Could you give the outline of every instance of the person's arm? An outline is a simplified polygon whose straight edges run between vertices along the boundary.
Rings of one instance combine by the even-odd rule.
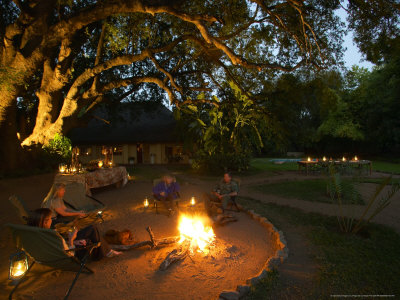
[[[231,193],[227,194],[230,196],[237,196],[238,194],[238,187],[236,183],[234,182],[232,182],[231,185],[231,189],[232,189]]]
[[[155,186],[153,188],[153,194],[157,195],[158,197],[158,195],[165,196],[165,193],[164,188],[165,184],[162,182],[160,183],[159,183]]]
[[[76,216],[83,217],[87,215],[83,212],[81,211],[77,211],[68,208],[64,205],[65,206],[60,206],[56,208],[55,209],[55,210],[59,215],[64,216]]]

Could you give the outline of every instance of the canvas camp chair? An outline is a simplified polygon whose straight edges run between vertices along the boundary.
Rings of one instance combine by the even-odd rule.
[[[157,199],[153,194],[154,206],[155,210],[156,208],[156,214],[158,214],[158,209],[162,201]],[[164,180],[162,178],[158,178],[153,180],[153,187],[154,187],[158,184]],[[174,202],[177,208],[179,208],[180,195],[178,191],[178,198],[174,200]],[[176,180],[174,177],[174,182],[176,182]]]
[[[23,250],[31,257],[33,261],[27,272],[29,272],[35,263],[35,262],[41,264],[58,269],[77,272],[75,277],[64,298],[67,299],[71,292],[79,276],[83,272],[90,274],[94,272],[86,266],[86,262],[92,251],[94,249],[100,246],[100,243],[90,245],[86,247],[87,251],[84,257],[80,260],[64,249],[63,239],[59,233],[54,230],[24,225],[6,224],[7,227],[11,229],[12,235],[17,248]],[[11,299],[13,294],[21,282],[21,279],[15,286],[8,298]]]
[[[20,219],[23,223],[26,223],[28,219],[29,215],[29,211],[25,203],[22,199],[15,195],[13,195],[9,197],[9,200],[12,205],[13,205]]]
[[[79,182],[66,182],[65,185],[65,190],[64,201],[66,205],[74,209],[79,211],[81,210],[87,212],[92,212],[96,210],[102,209],[106,206],[102,202],[95,198],[86,194],[86,189],[84,184]],[[46,202],[50,200],[53,196],[55,192],[55,186],[54,183],[48,194],[42,203],[42,207],[47,207]]]

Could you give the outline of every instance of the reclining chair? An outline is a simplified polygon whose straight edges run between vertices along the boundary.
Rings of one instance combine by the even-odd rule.
[[[11,229],[12,235],[17,248],[26,252],[33,261],[30,266],[27,272],[29,272],[35,263],[34,262],[58,269],[77,272],[77,273],[64,298],[67,299],[71,292],[79,276],[83,272],[90,273],[94,273],[91,269],[86,266],[87,260],[94,248],[100,247],[100,243],[94,244],[84,247],[87,251],[82,260],[80,260],[68,252],[72,250],[65,251],[64,247],[63,238],[55,230],[47,229],[24,225],[6,224],[6,226]],[[14,292],[22,281],[19,280],[9,295],[9,299],[11,299]]]

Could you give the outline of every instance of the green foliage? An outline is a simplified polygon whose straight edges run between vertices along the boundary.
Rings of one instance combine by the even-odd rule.
[[[52,157],[56,160],[67,162],[71,159],[71,151],[72,147],[71,140],[67,137],[64,136],[60,134],[56,134],[54,137],[48,144],[43,146],[43,150],[51,157]]]
[[[375,191],[371,196],[360,218],[356,222],[356,217],[354,214],[349,216],[346,214],[343,199],[343,195],[344,187],[340,175],[331,169],[330,181],[328,185],[329,192],[332,199],[332,202],[337,204],[339,213],[337,217],[338,223],[341,231],[348,233],[357,233],[377,215],[391,203],[391,199],[400,188],[399,184],[393,182],[389,191],[383,196],[379,197],[385,188],[392,181],[392,177],[390,176],[382,180],[382,182],[377,186]],[[352,199],[356,199],[357,195],[354,192]],[[355,203],[355,200],[352,202]]]
[[[198,170],[209,171],[221,170],[226,169],[239,171],[248,169],[252,152],[263,147],[263,136],[269,125],[268,118],[263,109],[247,96],[243,94],[235,84],[229,82],[228,90],[229,94],[227,98],[222,101],[214,96],[214,101],[215,105],[205,104],[189,105],[182,107],[180,111],[175,111],[175,117],[179,123],[179,132],[181,133],[186,145],[194,152],[193,168]],[[199,94],[199,99],[202,99],[203,95]]]

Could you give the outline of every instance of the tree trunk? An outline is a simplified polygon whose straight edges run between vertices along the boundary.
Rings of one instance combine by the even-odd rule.
[[[0,173],[7,173],[17,168],[21,164],[22,160],[21,148],[20,143],[17,137],[16,110],[16,96],[14,92],[8,90],[3,86],[0,90],[0,95],[2,95],[2,100],[0,103],[0,167]]]

